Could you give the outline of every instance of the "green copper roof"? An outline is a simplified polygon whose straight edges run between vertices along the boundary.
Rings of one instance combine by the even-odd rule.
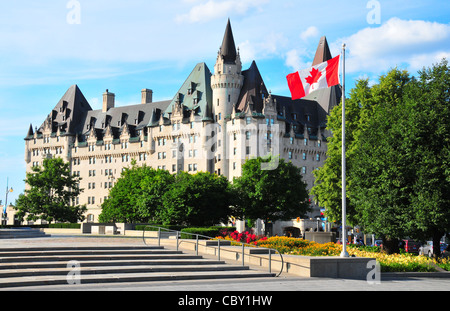
[[[200,116],[204,119],[210,119],[212,110],[212,100],[211,77],[211,72],[205,63],[198,63],[177,93],[168,107],[164,112],[165,116],[172,113],[174,106],[179,102],[183,107],[187,117],[190,116],[190,112],[194,110],[196,115]]]

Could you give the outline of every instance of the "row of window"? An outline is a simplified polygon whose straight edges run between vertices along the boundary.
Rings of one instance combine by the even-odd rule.
[[[293,159],[293,152],[291,151],[288,152],[288,157],[289,159]],[[303,160],[307,160],[307,155],[306,153],[302,153],[302,158]],[[320,161],[320,154],[316,154],[315,159],[316,161]]]
[[[55,154],[63,154],[63,147],[57,147],[52,149],[56,150],[55,151]],[[42,151],[43,155],[50,154],[51,154],[51,148],[44,148]],[[39,156],[39,149],[33,149],[32,151],[32,155],[35,156]]]
[[[308,146],[308,139],[305,138],[303,141],[303,145],[306,146]],[[317,141],[315,146],[320,147],[321,147],[322,144],[320,140]],[[292,137],[290,137],[290,144],[293,145],[295,141],[296,140]]]
[[[96,198],[93,196],[89,196],[88,199],[88,205],[94,205],[96,202]],[[89,221],[89,217],[92,223],[93,221],[93,216],[91,215],[88,215],[88,223]],[[108,196],[104,196],[103,199],[105,202],[108,198]],[[78,206],[79,202],[78,198],[77,197],[77,203],[76,203]],[[99,201],[100,205],[102,202],[102,198],[100,198],[100,203]],[[92,216],[90,217],[89,216]]]
[[[43,137],[43,143],[45,144],[49,144],[51,142],[50,139],[51,138],[50,135],[46,135],[44,136]],[[58,136],[54,137],[56,138],[56,142],[60,142],[60,137]],[[35,137],[34,142],[34,144],[37,144],[37,140]]]
[[[105,189],[109,189],[113,187],[113,182],[109,181],[108,182],[104,182],[104,188]],[[90,183],[88,183],[88,189],[95,189],[96,185],[96,183],[94,182]],[[101,187],[103,184],[101,183],[100,184]]]
[[[113,170],[111,169],[105,169],[104,172],[105,176],[113,176]],[[91,177],[95,177],[96,175],[96,170],[89,170],[88,172],[88,176]],[[73,171],[72,173],[74,177],[79,177],[81,176],[81,172],[79,171]],[[103,170],[101,170],[101,174],[103,174]]]
[[[112,150],[113,148],[113,144],[111,143],[106,143],[103,145],[104,149],[102,150]],[[129,147],[129,142],[125,141],[124,141],[119,145],[121,145],[121,149],[128,149]],[[96,150],[96,145],[94,144],[89,144],[88,147],[88,152],[92,152]],[[144,141],[141,141],[140,144],[140,148],[144,147]],[[74,153],[77,153],[78,151],[78,147],[74,147]]]

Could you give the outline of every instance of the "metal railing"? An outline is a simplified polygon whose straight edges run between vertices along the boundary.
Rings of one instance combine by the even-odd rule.
[[[217,248],[217,257],[220,262],[221,250],[221,241],[224,241],[220,239],[207,236],[199,234],[186,232],[177,231],[155,226],[148,225],[143,228],[143,241],[146,246],[147,244],[145,234],[147,232],[158,232],[158,246],[162,245],[161,244],[161,232],[176,233],[176,250],[179,251],[180,239],[180,235],[183,234],[193,236],[195,236],[195,245],[196,255],[199,256],[199,238],[203,238],[207,240],[204,241],[217,241],[217,245],[209,246],[205,243],[204,247],[206,248],[210,247],[213,248]],[[270,248],[260,247],[254,245],[241,242],[233,241],[225,241],[228,242],[236,243],[242,245],[242,266],[246,265],[245,264],[245,247],[264,250],[268,252],[268,263],[269,273],[272,273],[272,254],[278,254],[281,259],[281,267],[280,272],[275,276],[278,277],[282,274],[283,270],[284,262],[282,254],[278,250]],[[252,257],[263,258],[262,256],[258,256],[255,254],[251,254],[249,250],[247,256]],[[146,228],[158,229],[158,231],[147,231]],[[191,240],[184,240],[184,242],[191,242]],[[232,252],[238,253],[234,249]]]

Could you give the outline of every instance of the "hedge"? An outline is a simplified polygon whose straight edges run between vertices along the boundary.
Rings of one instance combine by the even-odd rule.
[[[51,228],[55,228],[72,229],[81,229],[81,224],[75,223],[58,223],[56,224],[49,224],[48,227]]]
[[[211,227],[208,227],[188,228],[181,230],[181,238],[184,239],[196,239],[195,233],[196,234],[197,234],[208,237],[214,238],[218,236],[221,236],[224,230],[229,231],[233,231],[237,228],[233,227],[226,227],[215,226]],[[200,235],[199,239],[207,239],[209,238],[201,237]]]
[[[157,231],[159,230],[158,227],[170,230],[177,231],[181,231],[181,230],[186,228],[186,226],[172,225],[165,225],[153,224],[150,224],[146,225],[136,225],[134,230],[143,231],[143,230],[148,231]]]

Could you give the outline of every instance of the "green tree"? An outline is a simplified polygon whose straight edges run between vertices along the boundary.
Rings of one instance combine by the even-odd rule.
[[[131,167],[125,168],[114,186],[110,191],[109,196],[102,205],[102,212],[98,219],[102,222],[117,222],[132,223],[141,222],[158,221],[158,215],[162,207],[162,196],[170,184],[174,182],[174,178],[169,172],[162,170],[156,170],[145,165],[137,167],[134,161]]]
[[[407,223],[411,220],[409,201],[411,179],[413,175],[410,154],[406,153],[407,143],[403,138],[407,134],[398,121],[406,117],[407,109],[401,105],[392,106],[386,105],[380,106],[376,113],[367,121],[365,130],[360,133],[357,147],[352,159],[353,165],[349,174],[351,181],[349,185],[349,195],[356,209],[354,213],[357,217],[358,224],[368,232],[376,233],[383,238],[383,245],[389,253],[398,252],[398,240],[407,235]]]
[[[267,221],[285,220],[304,216],[310,209],[306,185],[302,180],[302,175],[300,169],[284,159],[279,159],[279,165],[272,170],[262,170],[261,165],[266,162],[270,162],[270,159],[265,159],[259,158],[247,160],[242,167],[242,176],[234,179],[233,185],[236,190],[237,194],[236,206],[234,212],[234,216],[253,220],[260,219]]]
[[[325,210],[325,214],[330,221],[335,222],[340,221],[342,217],[342,132],[342,102],[331,111],[328,118],[327,129],[332,134],[327,140],[327,157],[323,166],[314,171],[315,180],[315,184],[310,192]],[[358,136],[365,124],[365,120],[369,119],[372,113],[374,104],[372,92],[368,80],[359,80],[354,88],[350,91],[350,96],[346,101],[346,159],[347,171],[351,170],[352,164],[352,156],[354,152]],[[355,205],[347,198],[347,217],[350,223],[355,223]]]
[[[450,232],[450,117],[450,69],[448,61],[444,59],[440,63],[419,72],[419,76],[411,91],[407,105],[409,108],[406,126],[411,129],[411,134],[408,138],[411,142],[407,152],[414,155],[413,167],[415,175],[414,182],[412,186],[411,207],[413,215],[410,230],[415,237],[422,240],[432,238],[434,244],[435,256],[439,256],[440,250],[439,241],[444,234]]]
[[[449,67],[445,59],[442,63],[420,73],[419,79],[410,79],[406,72],[399,75],[394,70],[381,78],[380,83],[372,91],[374,95],[381,103],[366,124],[359,136],[353,157],[353,165],[349,173],[351,179],[349,195],[356,208],[359,223],[369,231],[381,235],[385,243],[386,252],[398,252],[398,239],[409,237],[419,239],[432,238],[439,253],[439,240],[450,228],[450,197],[450,183],[448,171],[450,132],[449,94],[450,84]]]
[[[50,223],[55,221],[64,222],[73,222],[82,221],[86,218],[82,215],[86,212],[86,206],[74,205],[75,200],[83,190],[79,188],[80,177],[71,175],[70,165],[58,157],[53,159],[44,159],[43,166],[33,167],[32,173],[27,173],[25,182],[28,186],[23,195],[19,196],[15,204],[15,209],[18,211],[16,215],[22,222],[26,215],[27,219],[35,221],[39,219],[44,220]]]
[[[163,204],[164,208],[161,213],[161,221],[166,224],[171,224],[195,226],[211,226],[222,222],[227,223],[228,219],[231,215],[231,205],[233,201],[233,192],[229,181],[224,177],[204,172],[200,172],[192,175],[186,172],[182,172],[175,176],[175,181],[169,188],[163,197]]]

